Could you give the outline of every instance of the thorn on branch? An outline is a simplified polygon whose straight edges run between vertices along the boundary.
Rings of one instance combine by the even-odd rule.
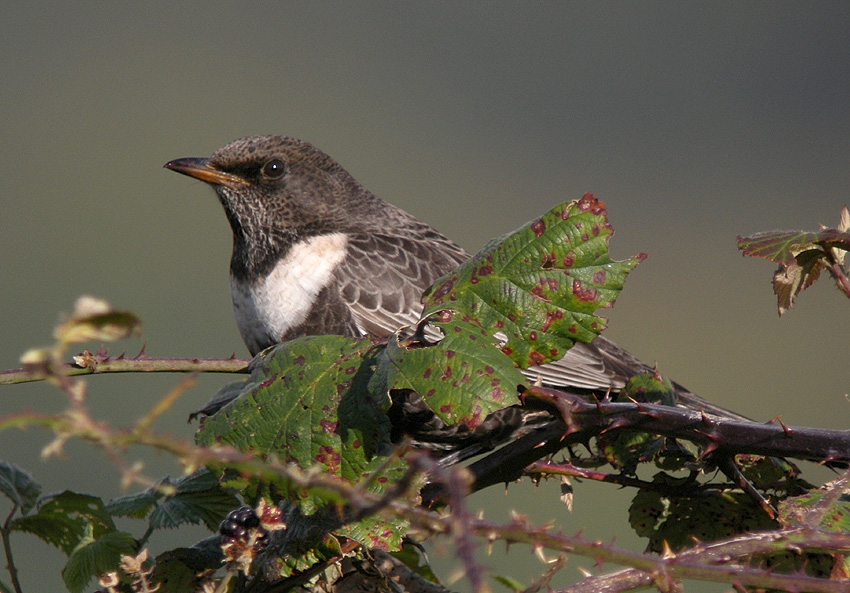
[[[719,449],[719,444],[715,441],[714,441],[707,444],[697,459],[703,459],[707,457],[712,453],[718,449]]]
[[[617,418],[610,423],[606,428],[600,431],[600,434],[604,434],[610,431],[627,427],[632,425],[632,422],[624,418]]]
[[[653,419],[657,419],[661,418],[661,414],[657,412],[652,411],[644,405],[644,403],[637,400],[631,397],[627,398],[637,407],[637,411],[641,414]]]
[[[694,429],[694,433],[698,434],[708,440],[711,444],[715,444],[723,439],[721,437],[713,432],[708,432],[696,429]]]
[[[781,419],[781,417],[776,417],[776,419],[780,425],[782,427],[783,431],[787,437],[792,437],[793,435],[792,430],[786,425],[784,423]]]

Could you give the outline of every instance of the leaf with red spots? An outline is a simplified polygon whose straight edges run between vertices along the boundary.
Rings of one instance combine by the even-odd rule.
[[[398,460],[385,467],[392,445],[390,441],[390,424],[386,411],[391,403],[387,395],[374,395],[367,387],[374,370],[376,352],[382,349],[367,339],[355,339],[338,336],[317,336],[298,339],[277,346],[253,363],[252,373],[238,397],[205,420],[196,440],[202,445],[228,444],[263,456],[272,455],[306,469],[315,467],[353,483],[361,483],[380,469],[383,475],[369,481],[371,492],[383,492],[404,473],[405,465]],[[325,502],[320,497],[288,489],[280,483],[278,488],[291,500],[298,501],[304,512],[309,514]],[[372,535],[388,529],[385,521],[373,530],[362,527]],[[373,545],[372,540],[361,542]]]
[[[508,358],[494,346],[492,337],[478,325],[461,321],[447,323],[435,322],[445,333],[444,339],[430,347],[423,347],[418,343],[392,337],[384,353],[379,357],[378,374],[385,377],[387,390],[409,389],[419,394],[425,404],[447,425],[463,424],[473,430],[492,412],[517,402],[517,388],[525,379]]]
[[[773,286],[778,302],[778,311],[780,315],[791,308],[797,295],[810,286],[819,278],[821,271],[827,270],[832,273],[840,289],[850,297],[850,286],[844,266],[845,254],[850,248],[850,214],[845,206],[842,210],[838,229],[821,228],[818,232],[788,231],[771,231],[759,233],[748,237],[738,237],[738,247],[744,256],[765,258],[780,265],[773,276]]]
[[[824,487],[820,490],[811,490],[802,496],[790,497],[779,503],[779,520],[783,525],[794,526],[805,522],[827,531],[846,533],[850,532],[850,502],[845,495],[829,500],[827,504],[822,500],[828,488]]]
[[[605,205],[589,193],[579,200],[562,204],[510,234],[489,243],[470,260],[439,280],[425,293],[423,318],[448,309],[458,313],[457,318],[464,318],[493,332],[503,341],[502,350],[521,368],[558,359],[577,341],[589,342],[605,328],[605,319],[595,315],[596,309],[612,306],[629,271],[646,257],[642,254],[622,262],[613,262],[608,256],[608,242],[614,231],[607,221]]]

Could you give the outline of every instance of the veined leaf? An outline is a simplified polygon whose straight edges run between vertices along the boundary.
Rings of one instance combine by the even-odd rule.
[[[115,526],[111,518],[104,510],[102,500],[98,497],[65,491],[40,501],[37,512],[15,520],[12,525],[15,530],[30,533],[70,554],[82,539],[87,528],[92,528],[95,537],[115,530]]]
[[[20,508],[22,514],[27,514],[34,506],[41,492],[41,485],[35,481],[31,475],[12,463],[6,462],[0,462],[0,491],[8,498]]]
[[[266,354],[265,359],[255,367],[241,395],[214,415],[206,419],[196,439],[202,444],[227,443],[242,450],[275,455],[284,460],[294,462],[304,469],[319,466],[327,472],[355,483],[360,482],[384,462],[391,449],[389,420],[385,412],[391,404],[388,393],[377,397],[368,390],[368,382],[374,370],[374,345],[369,339],[355,339],[336,336],[316,336],[298,339],[279,345]],[[400,475],[402,464],[398,464],[394,471]]]
[[[833,263],[839,267],[843,267],[846,254],[850,249],[850,214],[845,206],[841,212],[838,228],[822,228],[815,232],[793,231],[770,231],[758,233],[748,237],[738,237],[738,247],[744,256],[764,258],[780,265],[773,276],[773,288],[777,297],[778,311],[781,315],[791,308],[797,295],[817,281],[821,272],[828,269]]]
[[[510,234],[489,243],[470,260],[436,282],[425,294],[423,318],[447,309],[457,312],[459,319],[487,328],[504,336],[503,350],[521,369],[558,359],[577,341],[589,342],[605,328],[605,320],[595,315],[596,309],[612,306],[628,272],[647,256],[642,254],[622,262],[613,262],[608,256],[608,242],[614,231],[607,221],[605,205],[590,193],[579,200],[562,204]]]
[[[493,411],[517,403],[517,387],[526,380],[509,359],[494,346],[492,337],[478,325],[461,321],[449,323],[434,322],[445,332],[445,337],[434,347],[421,347],[393,336],[379,359],[379,372],[385,372],[388,388],[392,390],[409,389],[416,392],[435,414],[448,425],[463,423],[471,429],[476,427]]]
[[[149,522],[151,527],[156,529],[176,527],[184,523],[195,524],[203,523],[211,530],[215,531],[228,512],[240,504],[239,499],[222,488],[216,476],[206,469],[201,469],[190,475],[174,480],[166,478],[158,485],[139,493],[111,500],[104,508],[111,515],[143,518],[150,512]],[[170,486],[174,493],[167,495],[160,491],[163,484]]]
[[[129,534],[118,531],[112,531],[96,537],[89,527],[78,546],[72,551],[66,564],[62,571],[62,576],[66,586],[71,593],[80,593],[93,578],[117,568],[123,555],[134,555],[136,551],[136,542]]]

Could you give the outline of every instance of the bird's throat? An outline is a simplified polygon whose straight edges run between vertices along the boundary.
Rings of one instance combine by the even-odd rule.
[[[277,343],[305,321],[317,305],[318,296],[332,281],[339,265],[345,257],[347,249],[347,234],[333,233],[303,239],[291,245],[264,274],[256,274],[252,276],[239,276],[231,273],[231,292],[236,319],[242,337],[252,354],[271,344]]]

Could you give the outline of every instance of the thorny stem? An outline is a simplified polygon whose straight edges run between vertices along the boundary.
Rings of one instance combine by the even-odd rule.
[[[470,582],[472,589],[475,593],[481,593],[490,592],[489,588],[483,580],[481,570],[474,557],[474,546],[466,526],[471,518],[467,513],[464,498],[469,492],[470,477],[466,471],[461,468],[450,470],[446,479],[450,494],[449,501],[452,511],[449,517],[450,531],[455,540],[459,556],[465,566],[466,576]]]
[[[835,281],[839,289],[850,299],[850,281],[844,269],[830,254],[829,258],[830,262],[827,268]]]
[[[222,359],[180,358],[111,358],[101,361],[94,361],[83,366],[73,363],[64,363],[52,370],[45,365],[33,365],[21,368],[0,371],[0,384],[16,384],[43,380],[58,376],[68,377],[104,373],[137,372],[205,372],[246,373],[249,361],[234,358]]]
[[[2,542],[7,562],[7,569],[10,575],[13,587],[16,593],[22,593],[22,589],[18,577],[18,571],[14,563],[12,550],[10,540],[11,526],[11,522],[18,509],[18,506],[15,502],[0,531],[0,536],[2,536]]]
[[[532,463],[525,468],[526,475],[534,476],[561,475],[615,484],[625,487],[631,487],[665,493],[686,494],[690,496],[713,495],[725,487],[721,484],[701,484],[695,480],[686,485],[671,486],[660,483],[648,481],[622,474],[614,474],[586,468],[569,463],[556,463],[548,461],[540,460]]]

